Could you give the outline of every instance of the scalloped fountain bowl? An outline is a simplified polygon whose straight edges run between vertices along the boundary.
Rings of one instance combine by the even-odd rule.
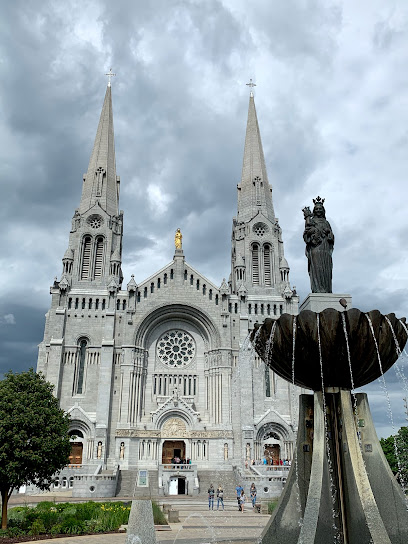
[[[392,330],[386,319],[390,321],[401,351],[407,342],[408,336],[403,324],[392,313],[384,316],[377,309],[366,313],[354,308],[344,312],[340,312],[334,309],[327,309],[319,313],[319,323],[324,387],[339,387],[345,389],[352,389],[351,376],[347,351],[347,344],[341,315],[344,314],[348,340],[353,380],[355,388],[368,384],[381,376],[381,369],[384,373],[394,364],[398,357]],[[317,313],[305,309],[296,317],[294,379],[296,385],[318,391],[322,390],[322,380],[319,351]],[[273,319],[266,319],[262,325],[256,324],[251,337],[252,343],[256,337],[254,348],[257,353],[271,369],[284,379],[292,382],[293,326],[295,316],[284,314],[276,321],[273,345],[269,352],[267,361],[267,346],[273,323]],[[377,350],[367,316],[371,320],[381,360],[381,367],[378,360]],[[405,317],[401,319],[405,324]],[[260,327],[260,332],[256,334]]]

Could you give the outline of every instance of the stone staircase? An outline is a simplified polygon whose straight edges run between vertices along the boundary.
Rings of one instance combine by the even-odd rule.
[[[223,487],[225,500],[231,500],[236,498],[236,487],[239,483],[233,470],[201,470],[197,472],[200,486],[199,495],[207,498],[208,489],[212,483],[215,491],[220,484]]]
[[[158,471],[148,471],[148,487],[139,487],[135,485],[138,475],[138,470],[135,469],[131,470],[121,470],[119,474],[116,496],[127,497],[158,497]]]

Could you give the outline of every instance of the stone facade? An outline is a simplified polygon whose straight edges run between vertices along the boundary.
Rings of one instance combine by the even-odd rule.
[[[98,491],[94,483],[84,488],[85,475],[102,478],[104,471],[111,477],[119,466],[123,480],[132,473],[135,487],[146,487],[148,475],[157,474],[156,493],[174,493],[176,478],[183,492],[191,494],[199,489],[200,474],[216,469],[230,472],[234,466],[244,468],[246,460],[261,459],[265,453],[278,459],[292,457],[297,419],[298,391],[267,368],[261,360],[242,347],[255,322],[285,313],[298,313],[298,297],[289,285],[289,267],[283,252],[282,232],[272,206],[272,189],[268,181],[253,95],[250,96],[242,176],[238,189],[238,212],[232,230],[231,276],[218,287],[187,263],[182,248],[177,248],[170,263],[147,279],[136,283],[137,269],[124,286],[121,268],[123,224],[123,213],[118,209],[120,179],[116,174],[111,89],[108,85],[88,170],[85,174],[81,202],[73,217],[68,248],[64,255],[62,276],[51,288],[51,306],[46,316],[44,339],[39,348],[38,368],[55,386],[55,393],[72,420],[72,466],[81,466],[81,474],[75,477],[73,487],[81,497]],[[189,477],[182,482],[175,458],[190,459]]]

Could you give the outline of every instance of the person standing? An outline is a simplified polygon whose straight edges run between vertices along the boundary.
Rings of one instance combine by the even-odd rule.
[[[241,512],[244,512],[244,505],[246,501],[246,497],[243,489],[242,489],[240,497],[240,502]]]
[[[239,511],[241,510],[241,504],[240,502],[241,492],[243,492],[243,488],[240,484],[236,487],[236,491],[238,507]]]
[[[214,496],[215,492],[214,491],[213,484],[210,484],[210,488],[208,490],[209,509],[213,510],[214,502]]]
[[[217,489],[217,511],[219,508],[220,503],[222,506],[222,510],[224,510],[223,494],[223,490],[221,486],[220,484]]]
[[[250,490],[250,499],[251,497],[252,506],[254,509],[256,502],[256,496],[257,492],[256,487],[254,483],[252,483]]]

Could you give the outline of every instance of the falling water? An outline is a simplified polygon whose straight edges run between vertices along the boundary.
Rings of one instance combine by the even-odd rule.
[[[212,526],[206,518],[205,516],[198,512],[193,512],[192,514],[188,515],[188,517],[184,520],[183,525],[181,525],[172,543],[175,544],[180,534],[184,530],[188,530],[189,526],[187,524],[188,520],[192,518],[201,518],[206,524],[208,529],[211,534],[211,540],[208,544],[214,543],[218,542],[216,540],[215,527]],[[206,529],[204,529],[204,534],[206,533]],[[183,538],[178,541],[184,540]]]
[[[353,409],[355,421],[356,428],[358,431],[358,417],[357,398],[355,392],[355,388],[352,367],[351,362],[351,358],[349,346],[347,329],[346,324],[344,312],[341,313],[343,328],[344,332],[349,366],[351,383],[351,392],[353,400]],[[357,432],[358,440],[359,438],[360,449],[362,449],[361,433]]]
[[[267,365],[269,361],[269,357],[272,355],[273,351],[273,347],[275,331],[277,323],[275,319],[272,325],[270,335],[266,344],[265,355],[265,362]]]
[[[380,354],[371,319],[369,315],[365,314],[367,318],[374,342],[376,349],[379,366],[381,374],[380,383],[382,383],[382,387],[386,397],[388,408],[388,413],[392,428],[393,433],[392,434],[393,438],[395,455],[397,460],[398,468],[400,476],[401,485],[403,489],[406,502],[407,510],[408,508],[408,500],[406,496],[406,485],[403,476],[401,462],[396,439],[396,434],[394,421],[389,394],[386,384],[382,366]]]
[[[276,319],[272,325],[271,330],[265,349],[265,361],[266,369],[269,373],[269,361],[273,353],[274,337],[277,323]],[[276,392],[273,386],[272,406],[272,410],[276,412]],[[274,380],[273,374],[271,379]]]
[[[291,390],[292,402],[292,416],[293,430],[296,427],[295,410],[296,395],[295,394],[295,357],[296,335],[296,324],[297,320],[296,316],[293,316],[292,344],[292,386]],[[298,458],[298,450],[296,446],[294,452],[294,456],[296,479],[296,489],[297,509],[299,513],[299,527],[301,528],[303,524],[303,518],[301,509],[300,492],[299,481]]]
[[[408,381],[404,373],[402,366],[399,365],[398,360],[394,365],[395,370],[398,377],[402,385],[406,395],[408,395]],[[387,316],[384,316],[389,326],[392,333],[395,344],[398,357],[400,357],[402,354],[395,332],[389,319]]]
[[[323,366],[320,332],[320,326],[319,313],[316,314],[317,320],[317,329],[318,337],[319,355],[320,369],[322,389],[323,409],[324,416],[325,436],[327,456],[329,472],[332,504],[332,515],[333,523],[332,527],[334,531],[334,544],[340,544],[342,541],[341,533],[336,523],[336,517],[338,520],[339,514],[335,509],[337,492],[334,482],[333,473],[334,473],[328,428],[327,419],[327,408],[326,404],[324,383]]]

